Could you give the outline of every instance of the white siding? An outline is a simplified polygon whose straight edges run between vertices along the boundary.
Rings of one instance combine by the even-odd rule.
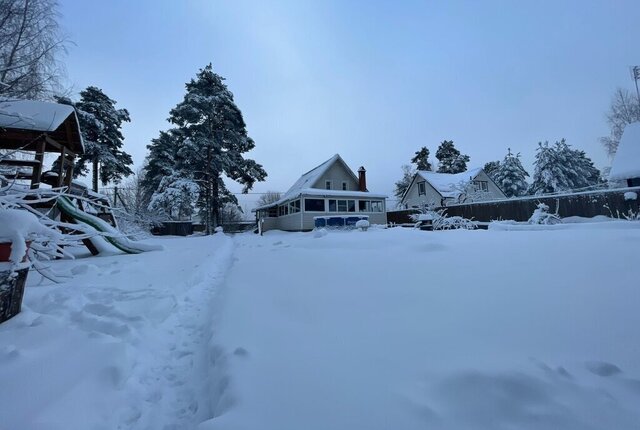
[[[336,162],[313,184],[312,188],[325,189],[325,182],[330,179],[331,183],[331,190],[342,190],[342,182],[347,182],[347,191],[358,191],[358,183],[354,178],[352,173],[340,162]]]

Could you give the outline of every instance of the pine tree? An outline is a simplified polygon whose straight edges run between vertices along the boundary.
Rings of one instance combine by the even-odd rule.
[[[436,157],[439,161],[438,173],[460,173],[467,170],[467,164],[470,160],[469,155],[462,155],[455,147],[453,141],[444,140],[437,149],[436,153]]]
[[[523,167],[519,159],[520,154],[512,154],[510,148],[502,163],[498,162],[498,167],[493,172],[492,178],[507,197],[512,197],[525,195],[528,189],[528,185],[525,178],[529,176]]]
[[[122,123],[131,121],[127,109],[115,109],[116,101],[109,98],[97,87],[91,86],[80,92],[81,100],[75,104],[66,98],[58,98],[58,102],[74,106],[78,117],[84,143],[84,154],[80,155],[75,165],[74,172],[74,178],[89,172],[89,163],[92,168],[92,187],[94,191],[98,191],[98,178],[103,185],[107,185],[111,181],[118,181],[134,172],[129,168],[133,163],[131,156],[122,150],[124,137],[121,131]]]
[[[177,155],[183,140],[178,129],[171,129],[167,131],[161,131],[158,138],[152,139],[151,144],[147,145],[149,152],[145,160],[144,172],[143,174],[142,185],[145,195],[150,196],[159,189],[160,183],[164,177],[172,175],[175,169],[177,162]]]
[[[432,166],[428,159],[429,157],[429,151],[427,147],[423,147],[418,151],[416,151],[414,156],[411,160],[411,163],[415,164],[417,170],[428,171],[433,171]]]
[[[403,175],[402,179],[401,179],[395,183],[395,189],[394,194],[396,198],[400,201],[400,200],[407,189],[410,185],[412,181],[415,174],[415,170],[410,167],[412,166],[406,165],[402,166]]]
[[[213,72],[211,63],[198,72],[195,79],[186,84],[187,92],[182,102],[171,110],[169,121],[177,126],[180,132],[185,138],[178,152],[177,170],[185,177],[191,177],[200,187],[199,207],[209,234],[219,221],[219,210],[225,202],[237,203],[237,199],[228,190],[222,178],[222,174],[244,185],[243,192],[248,192],[256,181],[263,181],[267,175],[262,166],[251,159],[245,159],[242,154],[254,148],[255,143],[248,135],[242,113],[235,103],[232,94],[224,83],[222,77]]]
[[[192,180],[183,178],[178,175],[170,175],[162,178],[157,189],[151,198],[148,208],[151,211],[159,212],[172,220],[189,220],[194,212],[195,206],[199,196],[199,186]]]
[[[549,146],[548,142],[539,143],[536,156],[533,182],[530,188],[530,194],[540,194],[576,190],[592,187],[602,183],[600,172],[586,155],[584,151],[571,149],[564,139],[555,142],[553,146]]]
[[[496,161],[492,161],[485,164],[483,169],[486,174],[491,178],[495,180],[494,176],[496,172],[500,165],[500,161],[498,160]]]

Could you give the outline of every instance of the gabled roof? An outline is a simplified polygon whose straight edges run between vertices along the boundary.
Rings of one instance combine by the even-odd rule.
[[[47,102],[27,100],[0,100],[0,129],[4,130],[0,135],[3,145],[16,146],[20,147],[24,142],[28,142],[44,132],[53,139],[76,153],[83,153],[83,145],[78,120],[73,107],[69,105]],[[20,148],[22,149],[33,150],[33,148]]]
[[[358,178],[348,165],[344,161],[339,154],[335,154],[334,156],[312,169],[302,175],[281,197],[278,201],[252,209],[253,211],[274,206],[299,196],[301,194],[307,194],[318,195],[320,190],[323,195],[329,193],[339,195],[357,196],[361,194],[364,196],[385,198],[385,195],[375,195],[368,192],[315,189],[314,186],[321,177],[336,163],[342,163],[344,167],[350,174],[357,183]]]
[[[402,196],[401,201],[403,201],[407,193],[413,184],[419,178],[423,179],[427,182],[444,198],[456,198],[462,193],[461,184],[466,184],[476,178],[483,169],[481,168],[475,168],[457,174],[439,173],[428,171],[417,171],[409,187],[407,188]]]
[[[640,178],[640,121],[626,126],[620,141],[612,164],[609,179],[618,180],[636,178]]]

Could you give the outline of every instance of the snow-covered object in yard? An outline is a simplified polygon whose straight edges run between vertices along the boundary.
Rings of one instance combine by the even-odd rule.
[[[215,233],[223,233],[224,231],[223,227],[221,226],[217,226],[214,230]]]
[[[63,196],[59,196],[57,200],[57,207],[67,215],[79,222],[86,224],[104,234],[104,239],[117,248],[124,252],[135,254],[148,251],[161,250],[162,248],[155,245],[151,245],[138,241],[134,241],[130,240],[119,231],[103,220],[97,217],[82,211],[75,207],[73,203],[67,198]]]
[[[625,201],[633,201],[637,200],[638,196],[636,192],[626,192],[625,191],[624,196]]]
[[[640,121],[626,126],[618,146],[611,168],[609,178],[613,180],[619,180],[640,178]]]
[[[360,220],[356,222],[355,227],[364,231],[366,231],[370,226],[370,224],[368,220]]]
[[[528,221],[529,224],[542,224],[546,225],[553,224],[557,224],[562,222],[562,219],[558,215],[549,213],[549,206],[543,203],[539,203],[537,207]]]
[[[314,230],[314,238],[321,238],[327,235],[328,233],[327,229],[323,228],[318,228]]]
[[[35,215],[25,210],[11,209],[0,208],[0,242],[11,242],[11,252],[9,261],[15,264],[20,263],[26,254],[27,250],[26,242],[33,239],[37,236],[43,236],[54,240],[62,236],[56,231],[48,228],[41,223]]]

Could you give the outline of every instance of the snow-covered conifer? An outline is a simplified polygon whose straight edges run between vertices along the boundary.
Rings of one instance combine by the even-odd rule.
[[[148,209],[163,214],[171,220],[189,220],[194,212],[196,203],[199,196],[199,187],[193,180],[179,177],[175,175],[165,177],[161,180],[157,190],[151,198]]]
[[[462,155],[459,150],[455,148],[453,141],[444,140],[437,149],[436,153],[436,157],[439,161],[437,173],[460,173],[467,170],[467,164],[471,159],[468,155]]]
[[[416,170],[428,171],[432,171],[433,169],[431,164],[428,159],[429,157],[429,151],[427,147],[423,147],[419,149],[421,150],[416,151],[413,158],[411,160],[412,163],[416,165]]]
[[[130,167],[133,163],[131,156],[122,150],[124,137],[121,131],[122,123],[131,121],[127,109],[115,109],[116,101],[110,98],[99,88],[91,86],[80,92],[81,100],[74,104],[67,98],[59,98],[57,102],[73,105],[76,110],[82,132],[85,150],[79,157],[74,168],[74,177],[88,173],[90,164],[92,168],[92,185],[95,192],[98,187],[98,178],[104,186],[111,181],[118,181],[133,173]]]
[[[508,197],[520,196],[526,194],[528,187],[526,179],[529,175],[525,170],[522,165],[519,158],[521,154],[512,154],[510,149],[502,162],[497,162],[498,164],[497,168],[493,171],[491,176],[498,186],[505,194]]]
[[[178,152],[177,172],[188,172],[200,187],[200,197],[198,203],[209,233],[218,224],[220,207],[226,201],[237,203],[237,199],[228,190],[222,178],[223,175],[244,185],[243,192],[247,192],[255,182],[264,180],[267,174],[260,164],[242,155],[255,147],[254,141],[248,136],[245,123],[241,111],[236,105],[232,94],[224,83],[222,77],[213,72],[211,63],[198,72],[195,78],[186,84],[187,92],[183,99],[170,113],[169,121],[175,124],[185,138]]]

